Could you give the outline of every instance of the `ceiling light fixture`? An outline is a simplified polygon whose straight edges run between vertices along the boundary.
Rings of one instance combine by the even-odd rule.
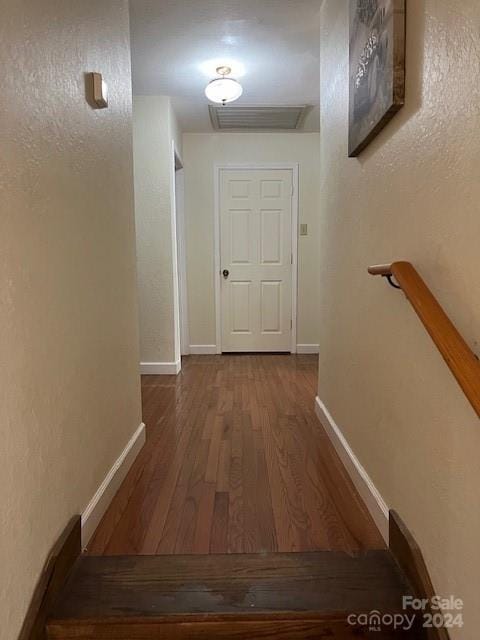
[[[227,77],[231,72],[231,68],[227,66],[218,66],[216,71],[220,77],[210,81],[205,90],[205,94],[210,101],[215,103],[219,103],[223,105],[237,100],[243,94],[243,89],[240,83],[233,78]]]

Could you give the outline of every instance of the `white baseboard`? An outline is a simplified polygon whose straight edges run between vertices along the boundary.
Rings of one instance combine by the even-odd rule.
[[[318,354],[319,352],[319,345],[317,344],[297,344],[297,353],[300,354]]]
[[[317,395],[315,405],[315,410],[317,415],[346,469],[349,474],[352,481],[371,515],[387,545],[389,540],[389,510],[387,505],[371,479],[351,448],[338,425],[336,423],[326,407]]]
[[[181,359],[175,362],[140,362],[140,375],[176,375],[180,372],[181,368]]]
[[[81,517],[82,541],[82,548],[85,548],[92,536],[130,468],[141,449],[145,443],[146,438],[145,429],[145,424],[141,423],[122,452],[109,471],[93,497],[83,512]]]
[[[216,345],[190,345],[189,350],[190,348],[190,354],[195,355],[199,355],[216,354],[217,350]]]

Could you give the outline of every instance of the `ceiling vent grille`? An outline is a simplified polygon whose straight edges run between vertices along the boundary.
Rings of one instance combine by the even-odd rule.
[[[293,130],[301,128],[306,114],[309,108],[307,105],[297,106],[217,106],[209,105],[210,118],[214,129],[217,130]]]

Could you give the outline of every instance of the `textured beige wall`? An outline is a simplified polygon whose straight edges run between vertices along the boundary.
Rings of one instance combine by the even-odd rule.
[[[2,61],[0,111],[0,413],[1,435],[0,458],[0,638],[12,640],[17,636],[36,581],[48,551],[72,515],[82,512],[141,421],[138,367],[138,339],[135,282],[129,35],[127,2],[114,0],[70,2],[26,0],[19,2],[1,2],[0,57]],[[84,72],[101,71],[110,86],[109,109],[94,110],[85,102]]]
[[[321,214],[319,255],[321,260],[319,394],[390,507],[397,509],[416,536],[424,552],[437,590],[445,594],[453,593],[465,600],[465,629],[452,632],[452,637],[476,639],[480,622],[480,613],[477,602],[480,584],[480,520],[479,495],[480,423],[404,296],[366,273],[366,265],[400,259],[412,260],[474,350],[479,352],[480,330],[480,211],[480,108],[480,5],[477,0],[416,0],[408,3],[407,74],[407,105],[358,159],[347,159],[348,81],[348,25],[346,0],[325,0],[322,10],[321,59]]]
[[[183,151],[185,170],[185,202],[190,343],[194,345],[215,345],[214,242],[214,164],[257,163],[300,163],[300,190],[299,223],[308,223],[308,236],[299,238],[298,328],[297,344],[318,344],[318,289],[317,285],[319,262],[318,252],[319,150],[319,134],[281,133],[268,134],[232,133],[210,134],[183,134]]]
[[[136,222],[140,331],[140,357],[142,363],[170,363],[178,361],[180,357],[178,318],[178,292],[177,288],[174,207],[174,182],[172,140],[180,153],[181,137],[169,96],[134,96],[134,114],[133,137],[135,188],[135,218]]]

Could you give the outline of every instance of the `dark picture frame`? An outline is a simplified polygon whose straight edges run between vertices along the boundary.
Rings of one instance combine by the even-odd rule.
[[[405,103],[405,54],[406,32],[406,0],[350,0],[349,31],[349,157],[357,157],[371,142]]]

